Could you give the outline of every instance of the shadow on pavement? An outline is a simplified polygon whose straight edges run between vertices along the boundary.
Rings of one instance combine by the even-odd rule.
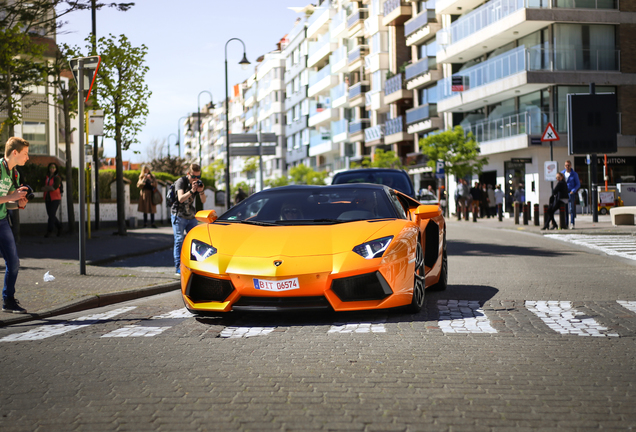
[[[538,248],[525,246],[509,245],[497,245],[480,243],[476,243],[454,240],[448,240],[447,246],[449,255],[464,256],[531,256],[552,257],[568,255],[570,253],[563,251],[556,251],[543,248]]]

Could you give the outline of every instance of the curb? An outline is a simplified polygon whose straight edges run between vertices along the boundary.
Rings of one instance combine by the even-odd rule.
[[[51,317],[110,305],[136,299],[164,293],[176,290],[180,288],[180,282],[173,282],[171,283],[125,291],[110,293],[101,295],[99,294],[86,296],[78,300],[36,313],[29,313],[22,315],[17,315],[13,317],[5,319],[0,319],[0,327],[32,321]]]

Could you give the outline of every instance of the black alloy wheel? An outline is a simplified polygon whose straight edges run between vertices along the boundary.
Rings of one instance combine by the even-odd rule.
[[[429,287],[430,290],[435,291],[442,291],[446,290],[448,281],[448,270],[447,255],[446,240],[444,237],[443,252],[442,261],[442,265],[440,277],[437,283]]]
[[[416,254],[414,278],[413,294],[412,301],[408,308],[409,312],[415,314],[420,312],[424,304],[425,290],[425,279],[424,256],[422,247],[418,238],[416,250]]]

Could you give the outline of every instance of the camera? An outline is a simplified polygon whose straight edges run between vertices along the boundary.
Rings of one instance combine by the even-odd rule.
[[[24,184],[20,187],[24,187],[27,189],[25,198],[30,201],[31,200],[35,197],[34,196],[33,189],[28,185]]]
[[[198,180],[193,183],[198,187],[203,187],[203,182],[200,180]]]

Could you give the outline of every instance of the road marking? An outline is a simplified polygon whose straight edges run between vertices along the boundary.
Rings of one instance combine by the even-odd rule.
[[[585,314],[572,307],[571,301],[525,301],[526,308],[537,316],[551,329],[561,334],[569,334],[581,336],[608,337],[618,337],[619,335],[615,333],[603,333],[609,329],[600,324],[590,317],[585,318]]]
[[[626,301],[618,300],[617,302],[622,306],[634,313],[636,313],[636,301]]]
[[[496,329],[491,326],[490,322],[480,306],[479,301],[457,300],[438,300],[437,305],[439,313],[439,319],[438,324],[441,330],[445,333],[497,333]]]
[[[172,311],[165,314],[155,316],[150,319],[173,319],[190,318],[196,316],[190,312],[185,308],[184,308]]]
[[[603,252],[609,255],[614,255],[633,260],[636,260],[636,237],[624,235],[590,235],[570,234],[566,235],[560,234],[549,234],[544,236],[547,237],[580,245]]]
[[[338,323],[331,326],[328,333],[385,333],[386,329],[384,323],[350,323],[344,324]]]
[[[275,327],[227,327],[221,332],[220,337],[223,338],[245,338],[249,337],[266,335],[270,333],[275,330]]]
[[[21,341],[40,340],[59,335],[95,324],[101,322],[108,320],[116,316],[130,311],[136,308],[136,306],[130,306],[117,309],[108,312],[80,317],[62,324],[45,325],[22,333],[13,334],[0,339],[0,342]]]
[[[150,337],[155,336],[160,334],[164,331],[172,327],[169,326],[163,327],[149,327],[137,325],[130,325],[113,331],[107,334],[102,336],[102,338],[117,337]]]

